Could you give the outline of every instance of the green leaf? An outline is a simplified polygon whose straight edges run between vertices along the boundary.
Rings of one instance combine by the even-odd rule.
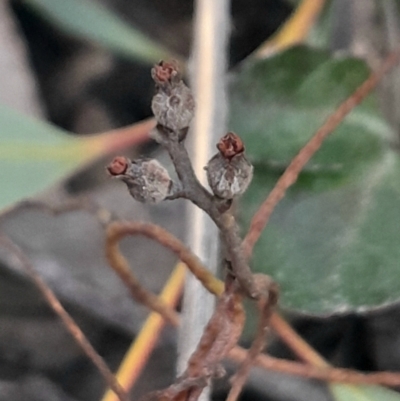
[[[400,156],[390,149],[387,140],[391,133],[374,105],[374,99],[370,98],[349,116],[337,131],[328,138],[274,212],[270,221],[255,248],[252,263],[253,269],[273,276],[281,287],[281,306],[310,313],[323,314],[353,309],[373,307],[398,300],[400,296],[400,282],[398,232],[400,225]],[[365,77],[367,72],[361,61],[346,59],[331,59],[327,53],[301,48],[297,48],[275,58],[248,66],[239,75],[233,84],[234,104],[232,125],[243,137],[250,156],[255,162],[255,178],[242,200],[241,215],[244,228],[264,200],[287,164],[320,125],[327,114],[332,112],[338,103],[351,93]],[[240,100],[239,86],[244,94]]]
[[[96,42],[102,46],[127,57],[151,63],[158,62],[160,59],[171,58],[171,53],[122,20],[116,15],[102,6],[99,2],[94,2],[86,0],[23,0],[28,4],[38,11],[52,23],[69,34],[77,37]]]
[[[307,175],[291,190],[276,209],[266,229],[256,246],[253,261],[253,269],[272,275],[281,286],[281,304],[286,307],[313,313],[328,313],[341,310],[371,307],[398,300],[400,296],[400,273],[398,266],[400,251],[398,244],[398,229],[400,225],[400,160],[397,154],[389,152],[384,159],[375,163],[361,175],[348,180],[344,184],[338,179],[335,187],[327,190],[326,174]],[[273,176],[266,170],[256,169],[255,178],[243,201],[247,221],[273,186]],[[303,183],[309,180],[305,189]]]
[[[356,59],[342,58],[332,58],[327,52],[301,47],[296,47],[273,58],[249,63],[234,77],[231,87],[231,128],[245,138],[247,151],[253,161],[280,166],[288,164],[326,118],[334,111],[338,104],[348,96],[365,80],[369,72],[364,62]],[[347,172],[360,162],[373,159],[380,155],[382,148],[382,137],[388,137],[390,131],[377,114],[374,99],[369,98],[354,112],[350,115],[333,136],[327,139],[325,146],[314,157],[311,165]]]
[[[331,384],[329,387],[333,396],[335,401],[400,401],[400,394],[394,391],[385,388],[380,386],[364,385],[357,385]]]
[[[90,148],[90,141],[84,139],[74,138],[64,131],[49,124],[24,116],[19,113],[0,104],[0,209],[11,204],[16,201],[41,191],[57,180],[74,170],[78,164],[89,160],[98,153],[99,148]]]

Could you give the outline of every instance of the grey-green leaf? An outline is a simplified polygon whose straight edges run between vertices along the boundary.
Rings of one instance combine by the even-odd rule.
[[[328,189],[332,184],[324,173],[303,177],[276,209],[269,224],[256,245],[252,268],[272,275],[281,286],[281,304],[286,307],[313,313],[325,313],[377,306],[400,299],[400,272],[399,268],[400,252],[398,232],[400,225],[400,160],[396,154],[389,152],[385,158],[371,165],[365,172],[343,183],[338,179],[335,186]],[[248,219],[272,187],[274,181],[269,171],[256,168],[255,180],[244,198],[244,211]]]
[[[247,63],[233,78],[231,89],[231,116],[230,127],[245,139],[247,151],[254,162],[260,162],[272,166],[286,166],[300,149],[336,107],[359,86],[370,73],[364,62],[356,59],[332,57],[328,52],[302,47],[297,47],[269,59]],[[360,162],[379,156],[382,144],[382,138],[390,136],[390,131],[376,111],[375,99],[369,98],[355,111],[350,115],[333,136],[329,137],[323,148],[314,156],[311,166],[318,166],[347,172]]]
[[[171,57],[171,53],[147,37],[100,4],[87,0],[22,0],[33,7],[51,22],[67,33],[99,44],[107,48],[124,56],[143,61],[154,63],[162,59]]]
[[[391,150],[388,139],[391,133],[376,107],[374,99],[370,98],[349,116],[325,143],[278,206],[255,248],[252,263],[253,269],[272,275],[281,287],[281,306],[310,313],[321,314],[372,307],[396,301],[400,298],[400,250],[398,232],[400,225],[400,159],[397,151]],[[331,113],[339,102],[352,93],[365,77],[367,70],[359,60],[337,59],[324,52],[302,48],[297,48],[275,58],[248,66],[237,76],[233,86],[234,106],[232,125],[243,137],[250,156],[255,163],[254,181],[242,199],[241,215],[244,228],[272,188],[287,164],[320,125],[327,114]]]
[[[69,174],[80,165],[93,159],[99,155],[101,151],[107,144],[101,144],[99,138],[96,143],[93,139],[75,137],[60,129],[48,123],[31,118],[0,104],[0,209],[10,205],[14,202],[18,201],[25,197],[35,195],[57,181]]]

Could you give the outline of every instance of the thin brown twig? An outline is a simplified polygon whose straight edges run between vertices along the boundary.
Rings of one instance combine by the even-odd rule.
[[[238,398],[247,380],[250,373],[251,369],[256,362],[257,356],[262,352],[265,347],[266,343],[266,337],[268,329],[268,320],[264,320],[261,316],[258,329],[254,340],[250,348],[246,354],[246,358],[242,361],[241,365],[230,381],[231,381],[232,385],[227,397],[226,401],[236,401]],[[258,302],[262,302],[260,299]]]
[[[377,85],[381,80],[400,60],[400,48],[388,55],[380,68],[374,72],[354,91],[352,95],[342,102],[336,110],[325,122],[308,142],[293,159],[266,199],[252,218],[248,232],[243,242],[245,252],[248,257],[251,256],[254,246],[259,238],[267,223],[275,207],[284,196],[288,188],[295,183],[302,169],[320,147],[327,136],[332,133],[348,114],[359,104],[363,101],[366,97]]]
[[[245,384],[258,355],[263,351],[266,345],[270,323],[270,319],[274,308],[278,300],[278,287],[268,276],[257,274],[255,278],[256,283],[261,287],[259,292],[266,294],[258,300],[259,320],[257,331],[254,339],[245,359],[239,369],[231,379],[232,385],[227,398],[226,401],[236,401],[238,398]]]
[[[161,315],[172,325],[177,326],[179,321],[179,314],[161,301],[159,297],[143,287],[132,272],[126,259],[122,254],[119,248],[119,241],[128,235],[138,234],[142,234],[140,230],[141,228],[140,223],[129,223],[130,230],[127,232],[127,223],[119,222],[115,222],[108,227],[106,231],[106,240],[105,251],[107,260],[109,264],[129,290],[133,299]]]
[[[17,257],[22,266],[35,284],[49,305],[62,321],[64,325],[72,336],[75,341],[96,367],[105,380],[107,384],[118,397],[122,401],[129,401],[128,396],[118,382],[115,377],[102,358],[96,351],[79,327],[61,304],[53,292],[41,278],[37,273],[28,259],[18,246],[13,243],[8,237],[0,234],[0,243]]]
[[[206,386],[207,387],[212,377],[219,376],[224,373],[220,364],[230,351],[237,343],[242,332],[245,320],[245,314],[242,302],[244,294],[236,279],[228,276],[225,290],[219,299],[215,311],[206,326],[199,342],[195,350],[190,357],[185,370],[176,380],[173,384],[163,390],[154,392],[146,396],[143,400],[166,401],[197,401]]]
[[[392,372],[377,372],[365,373],[347,369],[328,367],[324,368],[272,357],[264,354],[257,356],[256,365],[267,370],[271,370],[287,374],[299,376],[311,379],[315,379],[328,382],[333,382],[353,384],[369,384],[384,385],[392,387],[400,386],[400,373]],[[247,350],[237,346],[230,351],[229,358],[238,363],[242,363],[247,358]]]
[[[271,327],[279,336],[289,347],[300,359],[309,364],[318,367],[325,368],[330,366],[320,354],[313,348],[292,328],[290,324],[285,321],[277,312],[274,312],[271,317],[270,322]]]
[[[166,323],[165,319],[156,312],[151,312],[126,353],[116,373],[116,377],[126,391],[130,392],[139,378],[149,359],[151,354],[156,346],[161,333]],[[178,262],[163,288],[160,297],[165,304],[170,306],[172,311],[181,297],[187,268],[182,262]],[[108,389],[101,401],[118,401],[114,393]]]
[[[221,293],[221,288],[223,284],[217,280],[202,264],[200,260],[179,240],[166,230],[154,224],[137,222],[113,222],[108,227],[106,231],[106,256],[111,266],[117,273],[130,290],[132,296],[140,302],[163,315],[168,321],[174,325],[178,325],[178,314],[165,305],[160,299],[149,291],[143,288],[133,275],[128,263],[121,253],[118,245],[120,240],[129,235],[142,235],[152,239],[169,249],[177,255],[181,261],[185,263],[189,269],[203,284],[212,294]]]

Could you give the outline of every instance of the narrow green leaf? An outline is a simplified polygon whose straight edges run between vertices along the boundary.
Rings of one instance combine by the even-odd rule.
[[[171,53],[122,20],[99,3],[86,0],[22,0],[30,5],[59,28],[71,35],[95,42],[107,48],[124,56],[151,63],[158,62],[160,59],[171,58]]]
[[[62,130],[47,123],[26,117],[15,111],[0,104],[0,209],[11,204],[16,201],[41,191],[54,182],[69,173],[81,163],[90,159],[96,154],[97,149],[89,149],[87,140],[72,137]]]
[[[396,392],[380,386],[364,385],[357,385],[331,384],[329,387],[333,396],[335,401],[400,401],[400,394]]]

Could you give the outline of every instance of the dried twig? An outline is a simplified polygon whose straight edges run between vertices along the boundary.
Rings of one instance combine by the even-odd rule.
[[[209,383],[212,378],[224,374],[223,368],[220,364],[237,342],[242,332],[245,319],[245,315],[242,303],[243,294],[237,282],[229,277],[225,291],[219,300],[215,311],[207,325],[195,352],[191,355],[186,370],[171,386],[166,389],[151,393],[144,398],[146,400],[169,401],[179,401],[183,400],[196,401],[204,389]]]
[[[196,277],[212,294],[221,293],[221,287],[224,285],[219,281],[204,267],[199,259],[179,240],[166,230],[156,225],[150,223],[130,222],[114,222],[109,225],[106,232],[106,252],[107,258],[110,264],[130,290],[133,297],[151,309],[160,313],[172,324],[177,325],[178,319],[177,313],[166,307],[157,296],[144,289],[136,279],[129,267],[128,263],[119,251],[118,244],[121,239],[129,235],[142,235],[152,239],[174,252]]]
[[[118,275],[129,290],[133,299],[142,304],[159,313],[172,325],[177,326],[179,318],[177,313],[159,299],[159,297],[144,288],[136,278],[130,268],[128,262],[119,250],[119,241],[128,235],[147,235],[144,234],[149,227],[154,228],[154,226],[141,223],[134,223],[114,222],[106,229],[106,239],[105,252],[109,264]],[[162,232],[161,235],[163,235],[169,232]],[[151,232],[157,232],[157,229]]]
[[[287,360],[279,359],[264,354],[257,356],[256,365],[264,369],[303,377],[311,379],[315,379],[328,382],[333,382],[353,384],[370,384],[384,385],[392,387],[400,386],[400,373],[390,372],[378,372],[364,373],[348,369],[328,367],[324,368]],[[237,363],[242,363],[247,358],[247,350],[237,346],[230,350],[229,357]]]
[[[104,361],[91,344],[79,327],[58,300],[54,293],[52,291],[36,272],[24,253],[6,236],[0,234],[0,243],[17,257],[22,266],[35,284],[49,305],[59,317],[78,345],[93,363],[99,371],[111,389],[119,397],[120,401],[129,401],[127,395],[114,376]]]
[[[127,352],[116,374],[116,378],[120,382],[122,387],[128,392],[131,390],[141,373],[150,355],[157,343],[160,333],[164,326],[165,320],[157,312],[151,312],[149,316]],[[173,272],[164,287],[160,295],[160,300],[173,310],[180,298],[182,291],[187,267],[180,261],[175,267]],[[101,401],[117,401],[115,394],[110,390],[108,390]]]
[[[349,98],[347,98],[325,122],[308,142],[293,159],[266,199],[252,218],[248,232],[244,240],[243,245],[246,254],[249,258],[252,253],[254,246],[268,222],[271,215],[275,207],[284,196],[288,188],[295,183],[302,169],[320,147],[327,136],[333,132],[339,124],[343,121],[344,117],[352,111],[354,107],[361,103],[378,84],[382,79],[400,60],[400,48],[394,52],[389,54],[380,68],[371,74],[354,92]]]
[[[245,384],[251,369],[255,362],[258,355],[262,352],[265,347],[266,343],[270,320],[273,310],[277,303],[278,299],[278,287],[267,275],[257,274],[255,278],[257,285],[260,286],[260,292],[266,294],[258,300],[258,305],[260,316],[257,331],[253,342],[247,354],[246,358],[239,369],[231,379],[232,386],[227,398],[227,401],[236,401],[238,398],[242,389]]]
[[[274,312],[271,317],[270,322],[271,328],[278,334],[281,339],[300,359],[309,364],[318,367],[325,368],[330,366],[320,354],[314,349],[292,328],[290,324],[285,321],[277,312]]]

